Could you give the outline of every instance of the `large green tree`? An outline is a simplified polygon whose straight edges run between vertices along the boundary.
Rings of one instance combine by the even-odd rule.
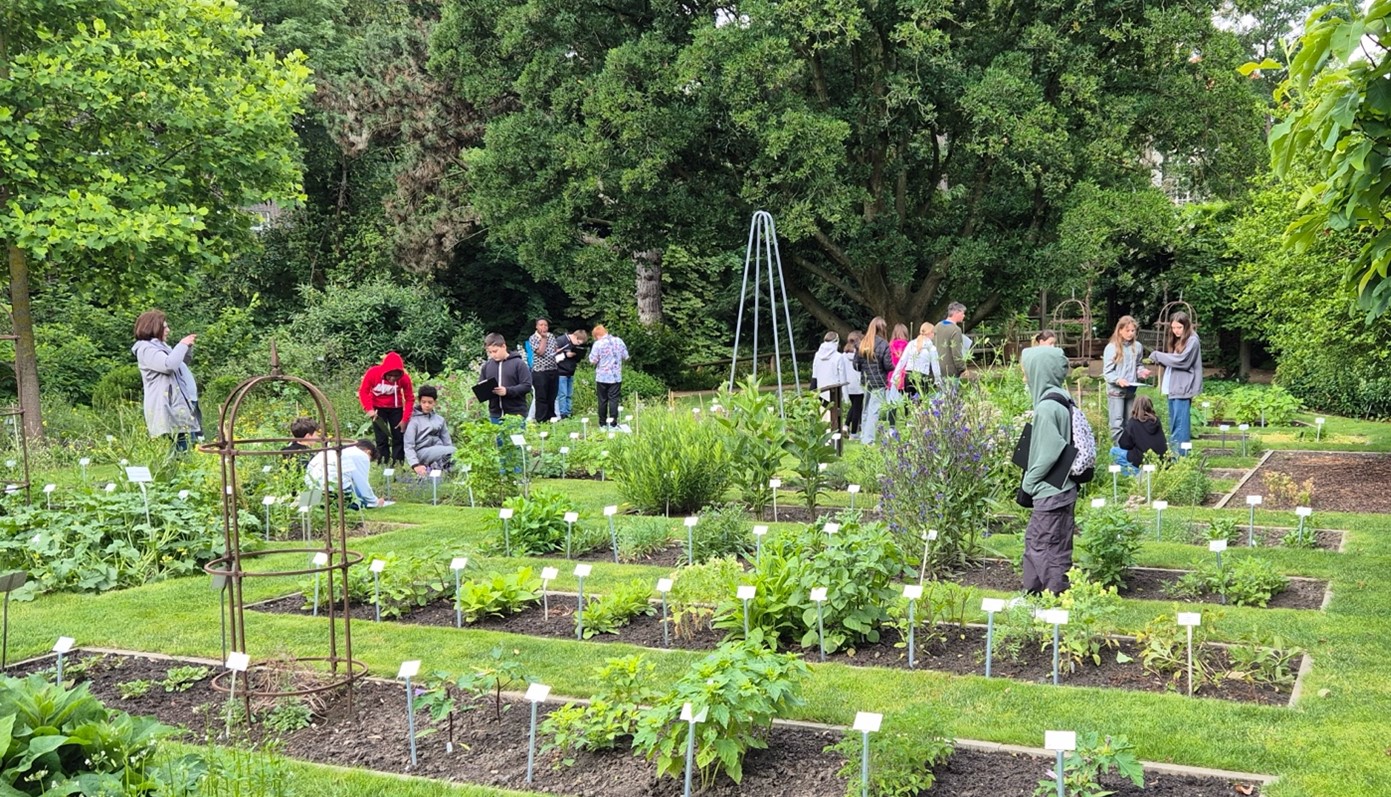
[[[1029,2],[955,3],[933,0],[702,3],[619,0],[608,2],[449,0],[433,44],[434,66],[490,117],[485,147],[470,159],[474,201],[494,232],[517,243],[522,261],[535,269],[584,266],[589,248],[613,253],[599,265],[611,270],[625,259],[636,262],[640,295],[644,269],[668,246],[741,248],[749,212],[764,207],[777,215],[792,292],[820,322],[840,330],[872,313],[903,321],[933,317],[952,298],[969,302],[979,318],[1000,305],[1025,305],[1038,287],[1080,285],[1106,262],[1075,269],[1061,251],[1058,228],[1073,209],[1097,218],[1093,199],[1149,191],[1155,155],[1184,164],[1196,192],[1228,192],[1258,164],[1261,127],[1259,99],[1234,67],[1246,58],[1235,36],[1213,28],[1211,2]]]
[[[8,0],[0,9],[0,235],[8,254],[11,303],[17,342],[17,371],[26,407],[26,433],[42,434],[30,302],[31,279],[44,276],[84,287],[99,296],[158,297],[168,286],[189,284],[208,266],[250,244],[251,215],[243,208],[259,201],[292,199],[300,195],[296,140],[291,124],[310,85],[301,56],[257,52],[257,31],[230,0]]]

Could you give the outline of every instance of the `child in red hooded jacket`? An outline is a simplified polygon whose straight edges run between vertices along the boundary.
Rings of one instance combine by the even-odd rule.
[[[399,354],[393,351],[387,353],[380,364],[369,368],[363,376],[358,393],[359,400],[368,417],[372,418],[376,444],[382,460],[390,465],[405,462],[404,431],[409,420],[414,400],[412,383]]]

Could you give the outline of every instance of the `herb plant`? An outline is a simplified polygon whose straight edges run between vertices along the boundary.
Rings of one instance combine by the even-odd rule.
[[[761,515],[770,502],[772,495],[769,481],[775,476],[782,461],[787,434],[786,425],[780,412],[778,394],[762,392],[760,379],[751,376],[739,384],[738,391],[721,390],[719,402],[728,409],[728,416],[717,417],[731,460],[731,468],[745,501],[754,512]]]
[[[516,556],[537,556],[564,550],[567,527],[563,517],[572,507],[568,498],[561,494],[540,489],[530,490],[530,497],[516,496],[504,501],[503,506],[514,510],[512,518],[508,521],[496,520],[496,535],[493,540],[492,548],[500,552],[505,549],[502,523],[507,523],[507,532],[512,554]]]
[[[829,486],[826,470],[836,458],[831,437],[832,431],[822,416],[824,411],[817,393],[809,393],[792,400],[787,406],[786,438],[782,447],[793,457],[793,469],[801,485],[803,503],[809,511],[814,511],[819,498],[825,494]]]
[[[1269,640],[1248,637],[1227,648],[1230,665],[1225,677],[1283,688],[1292,687],[1297,677],[1300,661],[1304,651],[1287,643],[1283,638],[1278,635]]]
[[[698,524],[690,530],[690,539],[694,546],[694,562],[702,562],[712,558],[730,556],[747,556],[752,553],[751,528],[743,508],[737,502],[707,506],[701,510]],[[683,551],[683,561],[689,553]]]
[[[553,711],[540,726],[540,731],[545,740],[541,751],[559,750],[561,754],[560,765],[572,765],[576,752],[612,749],[624,738],[634,734],[643,705],[655,702],[661,695],[650,687],[657,667],[639,654],[623,658],[611,659],[595,670],[601,684],[587,705],[569,703]]]
[[[192,688],[197,682],[207,677],[211,671],[207,666],[176,666],[167,671],[165,680],[160,683],[166,693],[185,692]]]
[[[885,715],[879,732],[869,736],[872,765],[870,772],[869,793],[873,797],[914,797],[929,790],[935,783],[934,768],[944,764],[954,751],[954,743],[926,711],[920,710]],[[860,771],[863,740],[862,734],[850,730],[842,740],[826,748],[844,756],[847,760],[836,775],[847,780],[846,797],[857,797],[861,794]]]
[[[541,600],[542,581],[532,567],[523,567],[510,574],[495,573],[460,584],[458,602],[464,622],[473,623],[487,617],[503,617],[513,614]]]
[[[730,478],[730,458],[723,438],[714,424],[701,421],[684,414],[652,413],[645,417],[641,436],[624,436],[613,451],[613,476],[625,501],[647,514],[687,515],[723,495]]]
[[[1136,555],[1140,548],[1142,531],[1140,525],[1133,515],[1118,506],[1108,506],[1103,508],[1089,510],[1079,523],[1082,531],[1076,565],[1087,578],[1104,586],[1124,587],[1126,574],[1135,563]]]
[[[1135,747],[1122,735],[1101,737],[1095,732],[1077,734],[1077,749],[1068,753],[1064,761],[1064,779],[1065,793],[1071,797],[1106,797],[1114,792],[1102,788],[1099,778],[1104,774],[1114,773],[1127,778],[1137,787],[1144,788],[1143,767],[1135,754]],[[1034,793],[1035,797],[1051,797],[1056,794],[1057,786],[1053,778],[1040,781]]]
[[[638,579],[614,588],[607,594],[586,604],[583,616],[583,636],[587,639],[601,633],[615,634],[637,616],[655,614],[656,608],[649,602],[652,591],[650,581]]]

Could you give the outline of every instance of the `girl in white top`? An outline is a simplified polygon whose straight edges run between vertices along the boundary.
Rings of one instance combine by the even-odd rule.
[[[909,396],[918,395],[922,387],[935,388],[940,381],[941,375],[938,353],[934,342],[935,326],[925,321],[920,327],[919,335],[907,345],[896,369],[900,373],[906,375],[906,391]]]

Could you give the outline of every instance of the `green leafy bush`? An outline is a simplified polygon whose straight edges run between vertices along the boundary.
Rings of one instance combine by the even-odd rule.
[[[945,763],[954,751],[954,741],[944,733],[938,720],[923,709],[885,714],[879,733],[869,734],[871,766],[869,788],[870,797],[914,797],[931,789],[935,782],[933,769]],[[863,737],[859,732],[849,731],[841,741],[825,749],[842,754],[847,759],[837,775],[847,781],[846,797],[859,797],[861,793],[860,773]]]
[[[448,556],[441,546],[418,554],[398,554],[393,551],[373,558],[382,560],[385,564],[381,574],[372,574],[369,561],[364,561],[349,569],[347,581],[348,594],[353,602],[370,606],[379,600],[381,615],[385,618],[398,618],[410,611],[427,605],[452,591],[452,579],[447,568]],[[315,590],[312,577],[299,580],[298,585],[305,599],[304,610],[312,609]],[[329,590],[322,588],[317,591],[321,609],[336,598]]]
[[[1229,678],[1283,688],[1292,687],[1297,678],[1300,663],[1304,650],[1291,645],[1281,637],[1277,635],[1270,639],[1246,637],[1227,648],[1230,667],[1225,676]]]
[[[1152,494],[1154,499],[1167,501],[1173,506],[1200,506],[1206,498],[1211,486],[1207,465],[1203,457],[1193,455],[1184,457],[1178,457],[1165,461],[1152,477]]]
[[[1135,746],[1121,735],[1101,737],[1095,732],[1077,734],[1077,748],[1066,755],[1064,762],[1064,786],[1067,794],[1079,797],[1106,797],[1114,792],[1103,789],[1099,776],[1113,772],[1128,779],[1138,788],[1144,788],[1143,766],[1135,754]],[[1034,793],[1035,797],[1050,797],[1058,792],[1056,781],[1050,778],[1040,781]]]
[[[511,553],[516,556],[537,556],[564,550],[567,527],[563,516],[573,508],[570,499],[562,494],[541,489],[533,489],[529,497],[517,496],[504,501],[503,506],[514,511],[513,517],[506,521]],[[498,551],[504,550],[503,521],[498,518],[493,548]]]
[[[1120,613],[1121,601],[1114,586],[1106,586],[1090,580],[1075,566],[1068,574],[1070,585],[1068,590],[1055,597],[1045,592],[1039,599],[1043,608],[1060,608],[1069,611],[1068,623],[1062,627],[1059,641],[1060,657],[1071,672],[1089,660],[1093,665],[1100,665],[1102,650],[1117,644],[1110,638],[1116,631],[1116,619]],[[1051,625],[1050,632],[1044,646],[1051,644]],[[1041,625],[1047,625],[1041,620],[1036,620]]]
[[[620,559],[624,561],[634,561],[664,549],[671,541],[671,533],[672,521],[663,518],[643,517],[633,517],[617,528]]]
[[[793,457],[793,472],[797,475],[804,504],[808,510],[814,510],[818,500],[829,488],[827,471],[836,458],[831,437],[832,431],[826,421],[822,419],[823,410],[818,394],[808,393],[791,400],[787,406],[786,439],[782,446]]]
[[[708,560],[700,564],[684,566],[672,572],[673,586],[667,597],[673,632],[678,638],[688,638],[700,630],[711,627],[714,614],[713,606],[733,593],[745,574],[742,566],[733,556]]]
[[[689,530],[688,544],[694,545],[694,562],[702,562],[714,558],[730,556],[749,556],[754,547],[751,541],[751,527],[742,507],[734,502],[706,507],[701,510],[698,524]],[[691,555],[687,550],[683,555],[683,559]]]
[[[650,514],[688,514],[722,497],[729,480],[730,461],[724,444],[713,424],[702,422],[685,414],[653,412],[645,417],[641,434],[623,437],[614,454],[614,478],[625,500],[643,512]]]
[[[1120,506],[1109,506],[1099,509],[1090,509],[1080,522],[1082,532],[1076,564],[1087,578],[1104,586],[1124,587],[1126,574],[1133,565],[1140,547],[1142,530],[1137,519]]]
[[[1173,611],[1153,618],[1135,634],[1143,669],[1148,673],[1168,679],[1175,689],[1186,677],[1188,662],[1188,628],[1177,625],[1177,605]],[[1193,629],[1193,683],[1195,689],[1217,677],[1217,668],[1211,657],[1208,643],[1213,635],[1216,613],[1205,612],[1202,623]]]
[[[1286,425],[1294,420],[1301,408],[1301,401],[1281,386],[1269,386],[1247,385],[1236,389],[1222,399],[1223,418],[1238,423],[1260,424],[1263,420],[1266,425]]]
[[[93,407],[99,409],[111,409],[124,405],[131,405],[141,402],[143,398],[143,381],[138,366],[131,364],[122,364],[114,367],[103,375],[92,389],[91,402]]]
[[[1219,569],[1214,562],[1206,562],[1197,570],[1186,574],[1167,588],[1171,595],[1181,598],[1195,598],[1209,592],[1224,596],[1229,603],[1239,606],[1254,605],[1264,607],[1272,597],[1288,587],[1288,579],[1276,571],[1273,565],[1262,559],[1251,557],[1240,557],[1226,562],[1224,567]]]
[[[656,610],[650,602],[652,587],[648,580],[637,579],[615,587],[607,594],[586,604],[583,616],[583,636],[587,639],[601,633],[615,634],[635,617],[654,614]]]
[[[472,579],[460,585],[458,602],[464,622],[473,623],[485,617],[505,617],[537,603],[541,600],[542,583],[532,567],[523,567],[511,574],[492,573],[480,579]]]
[[[630,737],[636,730],[642,706],[656,701],[661,695],[649,685],[654,681],[657,667],[641,654],[610,660],[595,670],[600,684],[588,705],[569,703],[551,712],[539,728],[545,741],[541,751],[559,750],[562,755],[560,765],[574,764],[574,753],[615,748],[623,737]]]
[[[754,512],[761,514],[771,501],[772,493],[769,482],[776,474],[781,464],[787,439],[786,425],[780,412],[778,394],[763,392],[760,380],[756,377],[750,377],[739,384],[739,390],[731,392],[727,387],[721,390],[719,402],[727,411],[726,415],[717,416],[731,460],[735,483],[739,486],[743,498]]]
[[[690,702],[695,712],[708,711],[706,721],[695,725],[696,741],[695,765],[700,769],[702,785],[708,785],[721,772],[737,783],[741,781],[743,756],[751,749],[765,749],[773,720],[804,703],[799,690],[810,668],[794,654],[778,654],[768,649],[764,640],[755,635],[749,640],[725,643],[704,658],[694,663],[676,685],[640,715],[634,738],[634,751],[657,762],[658,776],[678,777],[683,773],[689,723],[679,721],[683,705]]]

